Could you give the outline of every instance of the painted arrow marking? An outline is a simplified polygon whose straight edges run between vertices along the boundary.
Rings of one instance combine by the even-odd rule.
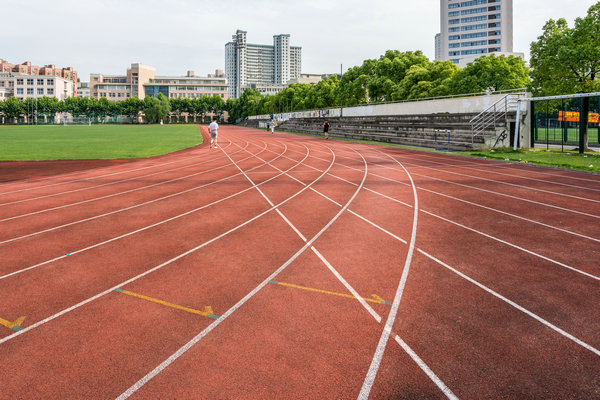
[[[115,289],[116,292],[159,304],[172,308],[178,309],[184,311],[194,314],[214,319],[218,319],[219,317],[213,313],[213,310],[211,306],[207,306],[202,310],[198,310],[182,306],[164,301],[139,294],[120,289]]]
[[[18,331],[22,330],[21,324],[22,324],[26,317],[22,316],[13,322],[8,321],[1,318],[0,319],[0,325],[2,325],[14,331]]]
[[[315,292],[324,294],[331,295],[353,299],[356,297],[346,294],[334,292],[318,289],[306,287],[298,285],[281,282],[275,281],[270,281],[271,285],[272,284],[289,287],[307,291]],[[382,298],[376,295],[371,295],[371,298],[363,298],[364,300],[369,302],[383,304],[388,305],[392,305],[392,303],[384,301]]]

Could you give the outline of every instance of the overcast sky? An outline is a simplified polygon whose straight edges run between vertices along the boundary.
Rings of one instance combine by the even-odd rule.
[[[132,62],[155,66],[158,75],[185,75],[187,70],[194,70],[197,76],[205,76],[217,69],[224,69],[224,47],[238,28],[247,31],[249,43],[272,44],[272,35],[286,33],[291,34],[291,45],[302,47],[302,73],[333,73],[362,63],[364,59],[377,58],[388,49],[407,50],[422,50],[430,59],[434,59],[434,35],[440,31],[440,0],[210,0],[65,0],[58,2],[43,0],[2,0],[2,30],[0,44],[0,58],[12,63],[31,61],[34,65],[54,64],[58,67],[72,66],[77,70],[82,81],[89,81],[89,73],[124,74]],[[528,59],[530,43],[540,35],[542,26],[549,19],[566,18],[571,27],[576,17],[585,15],[588,8],[599,0],[514,0],[514,51],[526,53]]]

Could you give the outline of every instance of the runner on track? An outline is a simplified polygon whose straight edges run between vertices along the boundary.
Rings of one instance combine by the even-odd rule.
[[[217,118],[213,116],[213,120],[209,126],[209,128],[211,136],[210,148],[214,147],[217,148],[218,129],[219,127],[217,123]]]
[[[323,125],[323,130],[325,138],[326,139],[328,139],[328,133],[330,126],[329,122],[326,119]]]

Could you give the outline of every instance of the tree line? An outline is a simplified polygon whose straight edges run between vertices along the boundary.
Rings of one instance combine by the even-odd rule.
[[[71,97],[61,101],[54,97],[44,97],[36,99],[30,98],[22,100],[12,97],[0,102],[0,116],[10,119],[25,117],[29,119],[44,117],[51,118],[57,113],[65,112],[75,116],[80,116],[92,120],[105,117],[128,116],[133,123],[142,115],[147,123],[157,123],[162,120],[166,122],[170,116],[177,118],[185,113],[195,120],[199,118],[203,120],[207,114],[222,115],[225,111],[225,101],[219,96],[205,96],[198,98],[168,98],[161,93],[156,97],[147,97],[143,99],[131,97],[121,101],[110,101],[104,97],[99,99]]]
[[[600,1],[589,8],[586,16],[576,19],[573,29],[569,27],[565,19],[549,20],[543,28],[542,34],[531,45],[531,59],[529,67],[521,58],[510,56],[484,55],[461,69],[449,61],[430,61],[421,51],[407,52],[389,50],[378,59],[365,60],[361,66],[355,66],[342,75],[341,79],[334,77],[324,79],[316,85],[295,84],[276,94],[263,97],[257,91],[246,90],[240,98],[227,100],[230,117],[235,120],[252,115],[356,105],[375,102],[398,101],[481,92],[526,88],[536,96],[595,92],[600,91]],[[589,109],[588,103],[584,103],[585,109]]]

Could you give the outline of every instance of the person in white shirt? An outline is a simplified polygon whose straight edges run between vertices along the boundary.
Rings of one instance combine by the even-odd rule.
[[[209,129],[211,136],[210,148],[214,147],[217,148],[218,129],[219,127],[217,123],[217,118],[213,116],[213,120],[209,126]]]

